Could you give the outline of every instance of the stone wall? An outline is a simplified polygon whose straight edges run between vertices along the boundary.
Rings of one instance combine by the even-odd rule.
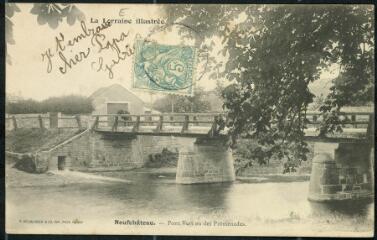
[[[172,137],[140,136],[133,136],[122,134],[101,134],[91,130],[87,130],[82,133],[47,151],[38,152],[35,161],[37,172],[41,172],[58,170],[59,159],[64,162],[64,169],[87,171],[120,170],[142,167],[147,161],[151,154],[160,153],[165,147],[171,151],[177,151],[183,143]]]
[[[131,136],[113,135],[104,135],[93,133],[90,135],[90,139],[91,159],[92,159],[89,165],[89,169],[95,169],[99,170],[104,169],[119,169],[117,170],[125,169],[141,167],[144,163],[142,155],[141,142],[139,138]]]
[[[36,153],[36,157],[35,162],[37,172],[41,172],[58,170],[58,158],[65,158],[65,163],[66,169],[72,169],[83,166],[87,166],[91,161],[90,136],[90,130],[87,130],[81,133],[62,143],[47,151],[41,151]]]

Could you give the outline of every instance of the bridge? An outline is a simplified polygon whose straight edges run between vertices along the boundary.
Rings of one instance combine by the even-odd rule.
[[[230,182],[235,180],[235,175],[232,152],[228,145],[228,134],[226,113],[166,113],[162,114],[147,114],[141,115],[119,114],[96,115],[90,116],[90,124],[82,121],[83,116],[64,117],[64,121],[69,121],[78,128],[89,127],[85,131],[47,151],[36,152],[34,161],[38,172],[57,169],[63,165],[73,170],[91,171],[101,167],[107,170],[121,170],[136,167],[142,167],[154,151],[161,153],[162,148],[176,148],[179,157],[177,167],[176,182],[183,184],[223,182]],[[345,200],[357,198],[369,198],[373,196],[374,136],[374,112],[345,112],[341,113],[343,132],[320,137],[316,129],[323,120],[319,112],[306,112],[306,119],[305,140],[314,142],[314,157],[312,161],[312,169],[309,193],[309,199],[314,201]],[[34,126],[42,129],[51,128],[58,128],[61,124],[54,123],[50,115],[50,124],[39,115],[36,119]],[[13,129],[23,128],[14,115],[6,120],[13,124]]]
[[[201,137],[223,137],[228,135],[228,130],[226,126],[228,120],[225,113],[217,112],[219,113],[175,113],[153,114],[134,115],[130,114],[115,114],[93,115],[95,119],[92,129],[98,132],[110,134],[144,135],[155,136],[165,136],[188,137],[192,138]],[[374,122],[373,113],[369,112],[341,112],[340,114],[342,119],[343,131],[332,134],[327,134],[326,137],[320,136],[317,128],[322,121],[321,112],[309,111],[305,120],[307,128],[304,130],[307,141],[332,141],[361,140],[366,139],[371,133],[372,126]]]
[[[228,132],[226,127],[227,119],[225,113],[168,113],[166,114],[124,115],[96,115],[92,130],[105,135],[148,136],[172,136],[180,138],[191,138],[195,141],[185,143],[180,149],[176,177],[177,183],[191,184],[196,183],[235,181],[232,155],[226,143]],[[374,114],[370,112],[343,112],[339,114],[342,121],[343,131],[320,137],[317,129],[323,120],[320,112],[307,112],[305,121],[306,125],[305,134],[305,140],[314,142],[314,154],[309,193],[309,200],[314,201],[350,200],[359,199],[365,200],[373,198],[373,162],[372,144],[374,136]]]

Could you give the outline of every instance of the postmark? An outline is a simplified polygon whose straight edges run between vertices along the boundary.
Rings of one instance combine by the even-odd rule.
[[[189,46],[177,46],[160,44],[155,42],[151,42],[140,40],[136,40],[135,45],[135,56],[133,70],[133,87],[139,89],[186,95],[193,95],[194,79],[195,65],[196,51],[195,47]]]

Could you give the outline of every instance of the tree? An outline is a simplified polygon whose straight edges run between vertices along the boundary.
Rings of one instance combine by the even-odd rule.
[[[197,87],[194,92],[194,96],[188,96],[168,95],[155,101],[154,106],[155,109],[162,112],[171,112],[173,111],[178,113],[191,112],[206,112],[210,111],[210,104],[205,98],[205,92],[203,88]],[[172,106],[173,103],[173,108]]]
[[[50,28],[56,29],[61,22],[65,19],[69,25],[73,25],[77,20],[85,20],[85,16],[74,4],[60,3],[34,3],[30,13],[37,16],[37,21],[39,25],[43,25],[47,23]],[[13,38],[13,25],[12,18],[16,12],[20,12],[20,10],[15,3],[6,3],[6,9],[5,7],[6,15],[5,20],[6,44],[15,44],[15,40]],[[7,53],[7,63],[11,65],[11,58]]]
[[[23,99],[16,102],[7,102],[6,105],[6,112],[10,114],[17,114],[36,113],[40,113],[42,112],[40,103],[39,102],[32,99]]]
[[[309,105],[309,110],[313,110],[316,111],[317,109],[317,112],[319,108],[324,105],[325,98],[324,94],[321,93],[321,94],[314,97],[313,102],[311,105],[310,107]]]
[[[10,114],[21,114],[36,113],[57,112],[61,112],[65,114],[76,114],[91,113],[94,109],[92,103],[90,99],[86,97],[75,95],[68,95],[70,96],[52,97],[39,102],[31,99],[23,100],[15,102],[11,102],[7,103],[6,108],[6,112]]]
[[[255,139],[260,146],[255,154],[263,157],[267,160],[274,155],[280,158],[286,158],[290,166],[299,164],[301,160],[306,160],[307,145],[304,141],[304,135],[306,111],[314,96],[308,89],[308,84],[318,79],[322,70],[335,63],[341,65],[341,74],[334,82],[331,92],[321,108],[325,120],[320,129],[322,134],[341,129],[335,126],[339,124],[337,116],[341,107],[354,101],[364,102],[373,101],[374,75],[374,29],[373,8],[365,5],[312,6],[284,5],[273,6],[255,5],[222,5],[218,6],[208,5],[171,5],[166,8],[166,14],[171,22],[179,22],[196,29],[206,39],[216,36],[221,38],[224,46],[220,53],[229,59],[225,64],[224,77],[234,83],[223,90],[224,105],[228,110],[229,125],[234,143],[238,136],[247,136]]]

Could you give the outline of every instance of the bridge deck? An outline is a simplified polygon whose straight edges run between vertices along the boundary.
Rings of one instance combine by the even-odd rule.
[[[156,132],[154,127],[144,127],[135,132],[132,131],[132,127],[126,127],[120,128],[116,131],[112,131],[111,127],[106,127],[94,130],[97,132],[105,134],[128,135],[136,135],[159,136],[165,136],[186,137],[190,137],[195,138],[207,136],[210,128],[206,127],[197,127],[181,133],[181,127],[172,127],[170,126],[162,131]],[[317,130],[313,128],[311,129],[305,129],[305,139],[309,141],[317,141],[340,142],[345,142],[365,139],[366,133],[366,129],[345,129],[342,133],[334,134],[330,134],[325,138],[319,138]],[[223,137],[227,136],[227,131],[222,131],[219,133],[219,137]]]
[[[132,126],[122,127],[118,127],[116,131],[113,131],[111,127],[106,126],[95,129],[95,131],[103,133],[113,133],[133,135],[147,135],[160,136],[195,137],[199,137],[206,136],[211,129],[211,127],[195,126],[189,128],[189,129],[182,132],[182,126],[165,126],[159,131],[156,130],[156,126],[139,126],[139,129],[136,131],[134,131]],[[225,132],[220,132],[219,135],[225,136],[228,134]]]
[[[92,129],[103,134],[132,135],[174,136],[181,137],[211,137],[215,136],[219,137],[228,135],[228,130],[225,126],[226,121],[224,113],[184,113],[180,114],[155,114],[133,115],[126,115],[122,114],[116,115],[96,115]],[[369,124],[371,124],[372,117],[371,113],[350,113],[351,117],[349,122],[344,125],[343,132],[332,134],[328,134],[325,139],[318,137],[319,133],[317,127],[320,122],[320,117],[312,113],[308,115],[310,119],[307,119],[307,128],[305,132],[306,139],[313,141],[319,140],[322,141],[349,141],[366,139],[368,135]]]

